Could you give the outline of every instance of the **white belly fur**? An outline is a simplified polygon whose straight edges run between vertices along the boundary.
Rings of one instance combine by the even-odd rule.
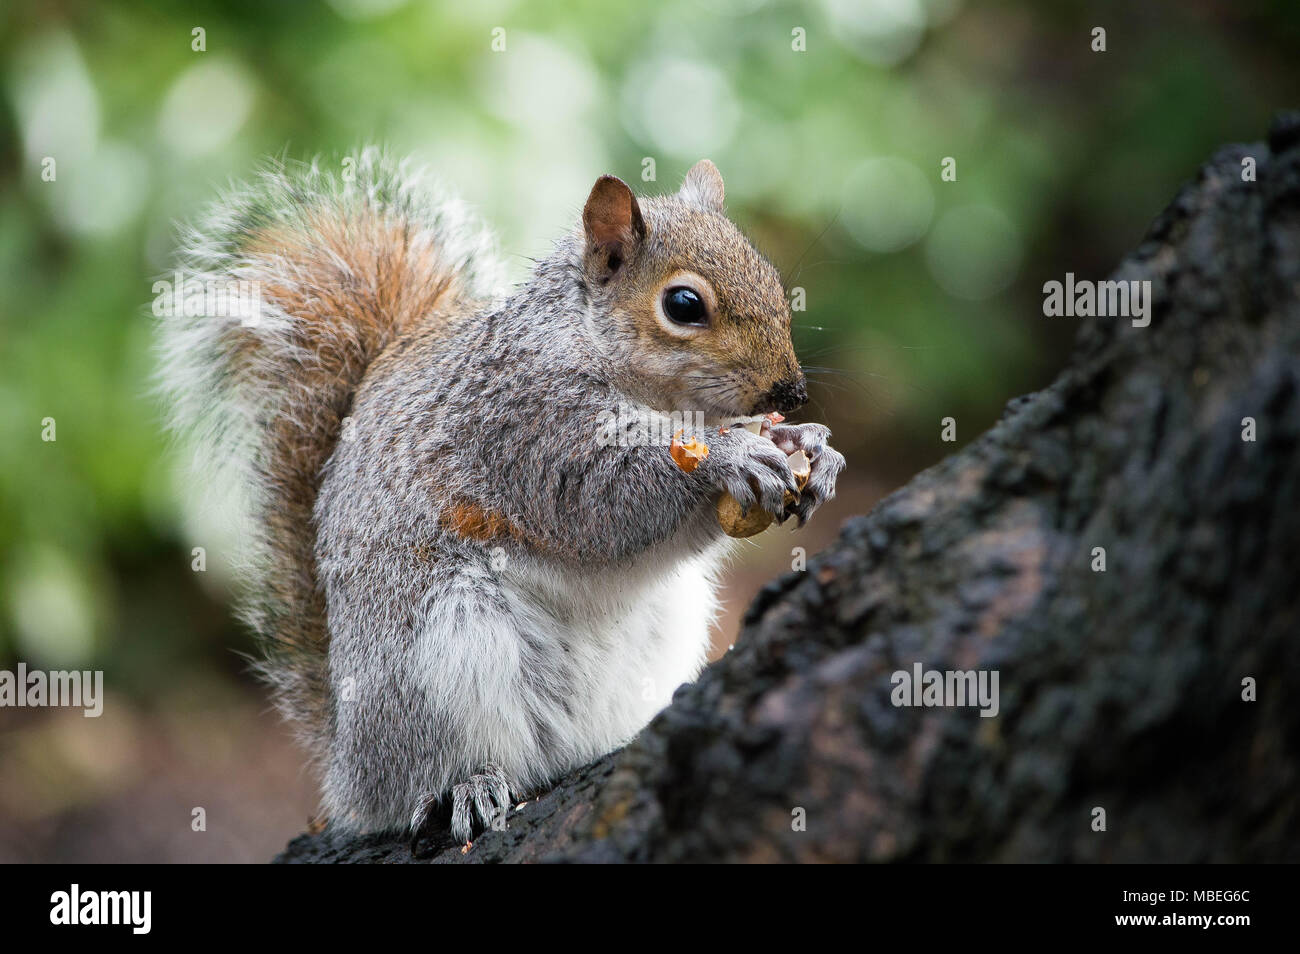
[[[669,703],[676,687],[695,678],[705,662],[717,609],[716,580],[729,541],[711,542],[685,561],[665,546],[662,557],[641,558],[635,567],[582,573],[537,560],[514,559],[501,574],[466,570],[421,608],[426,621],[412,662],[428,677],[427,690],[463,731],[464,765],[444,766],[454,777],[481,771],[483,763],[495,763],[522,792],[542,788],[559,775],[626,743]]]

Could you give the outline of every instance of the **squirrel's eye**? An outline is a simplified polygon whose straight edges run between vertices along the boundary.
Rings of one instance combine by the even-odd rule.
[[[664,294],[663,301],[664,314],[675,323],[684,325],[703,326],[707,324],[707,317],[705,305],[698,293],[689,287],[680,286],[667,289]]]

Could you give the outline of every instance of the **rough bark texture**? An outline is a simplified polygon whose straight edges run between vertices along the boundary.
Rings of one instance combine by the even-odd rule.
[[[1267,143],[1222,149],[1155,222],[1145,240],[1112,277],[1151,282],[1156,303],[1149,328],[1112,318],[1045,319],[1080,323],[1079,341],[1068,366],[1047,390],[1012,401],[994,428],[846,526],[839,540],[801,572],[770,583],[750,609],[736,649],[689,687],[632,745],[576,773],[510,817],[508,831],[486,831],[466,854],[448,840],[434,861],[1227,861],[1300,860],[1300,707],[1289,695],[1300,681],[1300,116],[1278,119]],[[1001,711],[983,719],[975,708],[904,708],[891,704],[891,674],[919,662],[926,670],[997,670]],[[292,841],[278,861],[411,861],[406,841],[398,836],[344,837],[329,832]],[[1093,547],[1105,547],[1106,572],[1093,571]],[[1246,156],[1257,162],[1257,181],[1242,181]],[[1257,438],[1243,441],[1243,418],[1254,418]],[[1243,701],[1245,678],[1255,679],[1257,701]],[[1092,830],[1096,807],[1106,811],[1106,831]],[[806,831],[791,825],[800,807],[806,812]]]

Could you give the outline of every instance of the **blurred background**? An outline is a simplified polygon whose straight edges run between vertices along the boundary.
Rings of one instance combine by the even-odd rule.
[[[793,546],[816,552],[844,520],[991,425],[1009,398],[1049,383],[1065,356],[1076,325],[1042,317],[1042,283],[1050,279],[1103,277],[1215,147],[1262,138],[1271,114],[1297,98],[1300,4],[1243,0],[1092,3],[980,3],[957,0],[669,0],[657,3],[363,0],[103,4],[92,0],[8,0],[0,10],[0,669],[103,669],[104,715],[87,720],[80,710],[0,708],[0,861],[267,860],[303,826],[315,803],[312,781],[240,655],[253,647],[229,610],[231,524],[188,485],[150,394],[152,281],[167,272],[177,224],[268,155],[333,158],[372,141],[417,158],[479,208],[497,228],[517,281],[577,214],[595,176],[614,172],[645,192],[673,190],[696,158],[711,157],[725,174],[729,212],[803,294],[795,341],[816,385],[804,419],[826,420],[849,461],[837,502],[797,536],[778,529],[744,545],[729,582],[715,650],[732,645],[745,604],[762,582],[790,568]],[[956,418],[956,444],[940,440],[941,418]],[[193,808],[206,809],[206,831],[191,830]],[[194,546],[206,549],[206,570],[192,570]],[[944,158],[955,159],[955,182],[941,178]],[[1105,52],[1093,51],[1095,27],[1105,29]],[[41,439],[51,417],[57,440]]]

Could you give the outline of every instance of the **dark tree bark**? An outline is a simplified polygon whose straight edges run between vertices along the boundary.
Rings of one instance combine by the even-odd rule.
[[[1300,707],[1289,696],[1300,683],[1300,123],[1300,114],[1279,117],[1266,144],[1225,147],[1178,196],[1113,278],[1152,282],[1155,309],[1148,328],[1117,318],[1058,318],[1081,325],[1070,363],[1048,389],[1011,402],[996,427],[845,526],[839,540],[800,572],[769,583],[749,610],[736,649],[691,685],[627,748],[575,773],[510,817],[508,831],[486,831],[466,854],[447,838],[435,861],[1247,861],[1300,860]],[[975,708],[895,707],[890,674],[917,664],[928,670],[997,670],[1000,712],[984,719]],[[280,861],[409,861],[407,842],[396,835],[347,838],[329,832],[292,841]],[[1255,159],[1257,181],[1242,180],[1245,157]],[[1092,569],[1094,547],[1105,548],[1105,572]],[[1093,831],[1095,808],[1105,809],[1106,831]],[[1244,418],[1255,420],[1255,440],[1243,440]],[[1256,702],[1242,699],[1247,678],[1255,681]],[[793,830],[799,808],[806,812],[806,831]]]

